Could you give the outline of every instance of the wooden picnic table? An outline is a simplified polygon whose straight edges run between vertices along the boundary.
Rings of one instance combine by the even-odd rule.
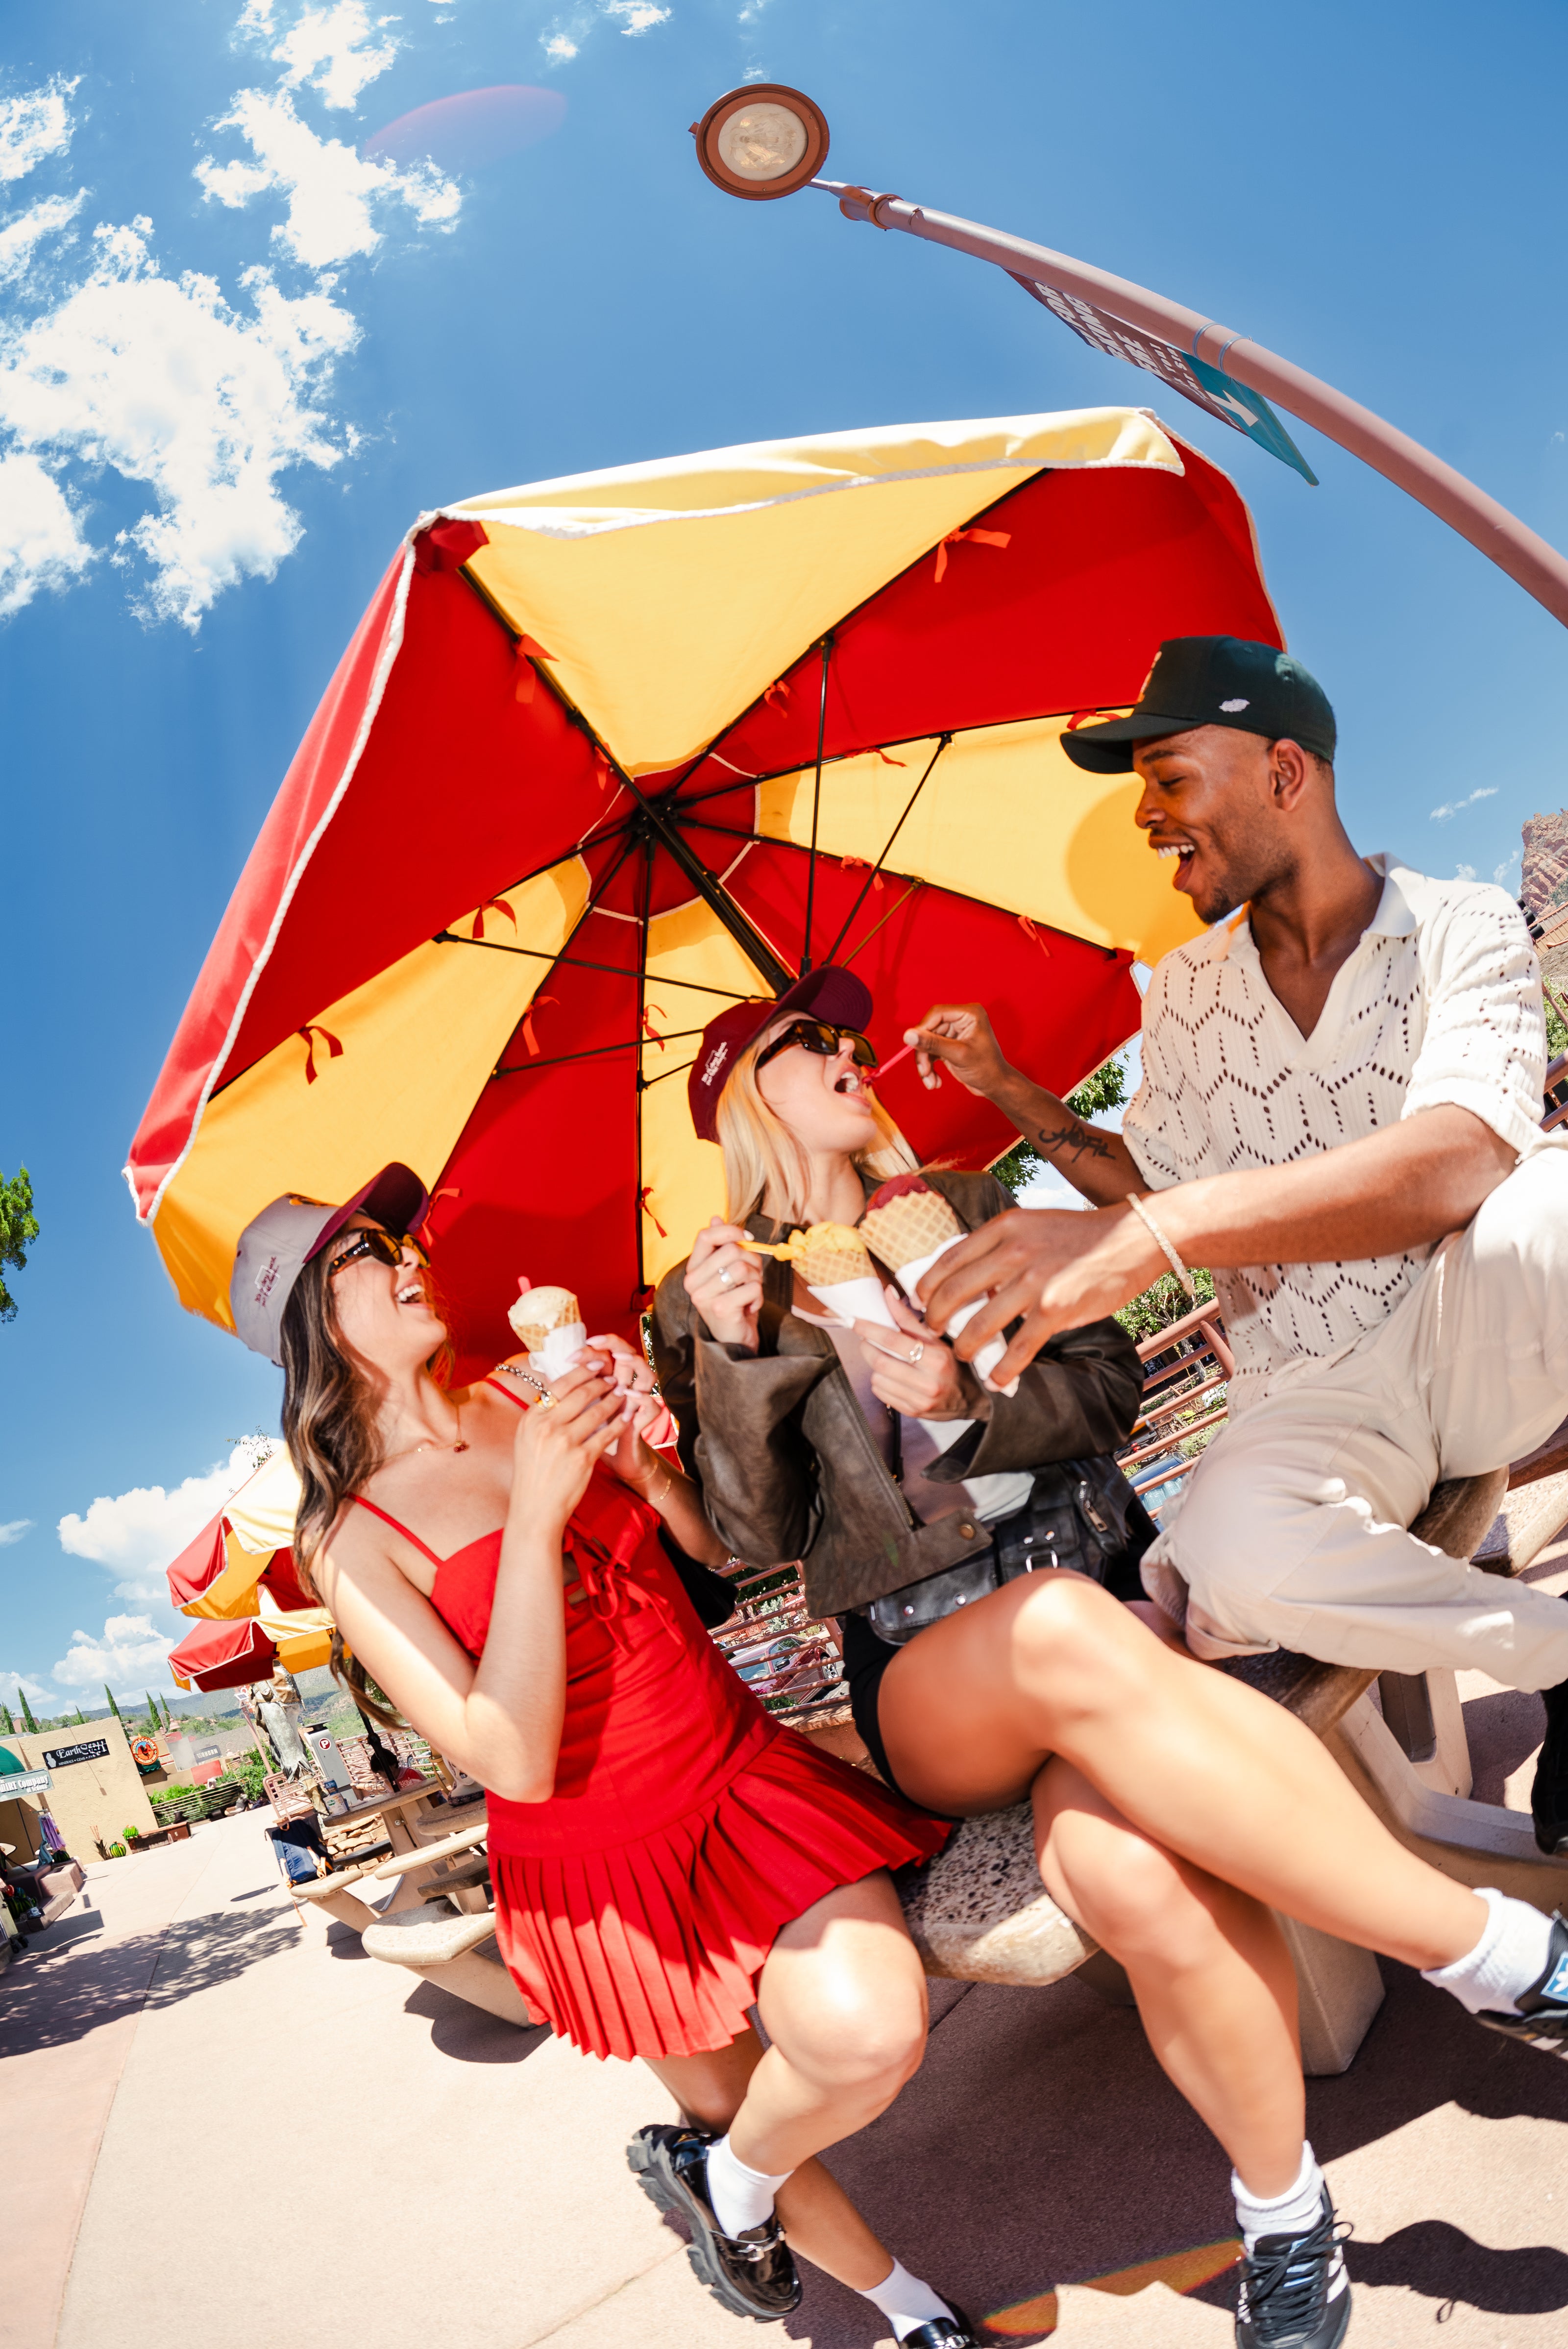
[[[447,1787],[434,1776],[415,1785],[401,1788],[395,1793],[348,1805],[343,1811],[322,1815],[320,1823],[324,1837],[328,1837],[337,1830],[380,1820],[397,1853],[416,1850],[429,1838],[419,1827],[438,1826],[442,1837],[451,1831],[448,1810],[461,1825],[485,1815],[483,1795],[474,1802],[452,1806]],[[433,1819],[416,1822],[411,1816],[438,1794],[443,1798],[442,1807]]]

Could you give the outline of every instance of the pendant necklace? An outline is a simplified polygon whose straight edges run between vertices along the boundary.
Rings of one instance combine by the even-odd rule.
[[[462,1435],[462,1406],[454,1402],[453,1407],[457,1423],[456,1440],[446,1442],[430,1437],[392,1454],[384,1455],[379,1465],[385,1466],[400,1458],[412,1455],[426,1449],[437,1449],[457,1453],[466,1452],[471,1446]]]

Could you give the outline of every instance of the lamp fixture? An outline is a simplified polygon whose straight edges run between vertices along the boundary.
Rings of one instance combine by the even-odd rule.
[[[732,195],[750,200],[768,200],[794,193],[813,179],[826,159],[829,142],[828,124],[820,109],[802,92],[783,84],[753,83],[724,94],[691,127],[702,171],[713,183]]]

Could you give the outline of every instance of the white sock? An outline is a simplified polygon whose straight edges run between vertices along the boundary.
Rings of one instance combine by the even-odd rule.
[[[1535,1985],[1547,1967],[1552,1920],[1531,1905],[1490,1888],[1477,1888],[1490,1912],[1488,1924],[1470,1952],[1443,1967],[1423,1971],[1422,1980],[1450,1992],[1472,2015],[1485,2011],[1516,2013],[1518,1998]]]
[[[1231,2179],[1240,2229],[1250,2253],[1260,2237],[1271,2235],[1300,2236],[1306,2233],[1320,2220],[1324,2181],[1310,2144],[1304,2144],[1300,2171],[1294,2183],[1277,2198],[1264,2199],[1253,2195],[1234,2170]]]
[[[950,2317],[953,2313],[948,2303],[928,2284],[909,2273],[896,2259],[888,2275],[880,2285],[863,2291],[862,2294],[888,2318],[899,2342],[918,2327],[938,2318]]]
[[[705,2158],[710,2201],[722,2231],[732,2238],[762,2224],[773,2214],[776,2192],[793,2172],[784,2172],[774,2176],[751,2169],[733,2154],[727,2135],[709,2147]]]

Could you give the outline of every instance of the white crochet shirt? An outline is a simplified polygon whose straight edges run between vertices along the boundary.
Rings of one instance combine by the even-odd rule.
[[[1295,1163],[1442,1102],[1469,1109],[1521,1154],[1555,1143],[1540,1133],[1546,1045],[1539,966],[1520,909],[1500,886],[1430,878],[1377,855],[1366,860],[1386,884],[1375,917],[1334,979],[1314,1033],[1305,1040],[1267,982],[1246,915],[1168,954],[1154,971],[1141,1020],[1143,1082],[1124,1117],[1123,1136],[1152,1191],[1221,1172]],[[1432,1251],[1425,1247],[1356,1262],[1254,1266],[1213,1275],[1238,1365],[1230,1397],[1232,1413],[1246,1407],[1294,1364],[1339,1353],[1387,1317]]]

